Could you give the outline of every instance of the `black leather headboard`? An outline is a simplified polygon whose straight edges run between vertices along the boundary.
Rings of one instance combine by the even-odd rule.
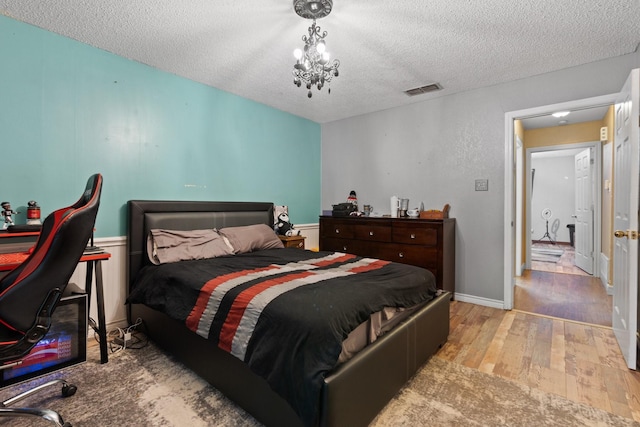
[[[146,251],[146,240],[150,229],[158,228],[180,230],[207,229],[256,224],[262,223],[273,226],[273,204],[264,202],[219,202],[197,201],[162,201],[130,200],[128,205],[127,256],[128,260],[127,275],[128,288],[139,270],[144,266],[150,263]]]

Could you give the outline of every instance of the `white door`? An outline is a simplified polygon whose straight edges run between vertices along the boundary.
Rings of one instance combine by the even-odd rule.
[[[574,235],[575,257],[575,265],[589,274],[593,274],[594,257],[593,248],[594,210],[593,201],[592,167],[591,149],[587,148],[575,156],[575,230]]]
[[[613,330],[629,368],[636,369],[636,345],[638,290],[638,242],[637,238],[638,222],[638,200],[640,173],[639,166],[640,122],[639,105],[640,98],[639,94],[640,74],[638,69],[633,69],[615,103],[614,175],[614,227],[615,233],[613,257],[614,266],[613,273]]]

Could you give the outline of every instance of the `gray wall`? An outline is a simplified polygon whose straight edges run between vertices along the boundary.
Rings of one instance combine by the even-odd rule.
[[[575,204],[575,159],[573,154],[556,157],[540,157],[533,153],[530,166],[535,169],[534,185],[531,200],[531,240],[540,240],[546,232],[546,222],[541,215],[542,209],[549,208],[552,212],[552,216],[549,222],[549,234],[554,241],[570,243],[570,234],[566,224],[574,224]],[[553,225],[557,220],[559,225],[555,233]],[[572,154],[574,150],[565,150]],[[544,242],[550,242],[545,237]]]
[[[505,113],[518,110],[614,93],[620,90],[631,69],[640,67],[640,53],[628,55],[503,84],[443,97],[322,125],[322,209],[330,209],[332,204],[345,201],[351,189],[356,190],[360,205],[370,204],[383,213],[388,213],[390,195],[409,197],[411,206],[417,206],[423,200],[426,209],[441,208],[446,202],[451,205],[450,216],[457,218],[456,241],[456,291],[471,296],[499,301],[503,301],[504,237]],[[476,193],[474,183],[476,179],[489,179],[489,191]]]

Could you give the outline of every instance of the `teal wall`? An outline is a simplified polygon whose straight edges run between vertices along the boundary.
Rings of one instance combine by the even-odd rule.
[[[4,178],[0,183],[0,199],[11,202],[14,209],[23,212],[15,217],[16,223],[25,223],[26,201],[37,200],[42,209],[42,218],[54,209],[74,203],[80,195],[89,176],[97,171],[104,175],[104,187],[96,228],[96,237],[118,236],[126,234],[126,201],[132,199],[264,201],[288,205],[293,224],[316,223],[320,207],[320,152],[321,136],[319,124],[213,88],[140,64],[0,15],[0,156]]]

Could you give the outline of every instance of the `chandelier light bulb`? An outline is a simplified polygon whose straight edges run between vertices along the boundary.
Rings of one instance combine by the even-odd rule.
[[[302,50],[298,48],[296,48],[293,53],[294,57],[298,60],[300,60],[302,57]]]
[[[318,53],[322,54],[325,52],[326,48],[325,43],[321,41],[317,44],[316,49]]]

